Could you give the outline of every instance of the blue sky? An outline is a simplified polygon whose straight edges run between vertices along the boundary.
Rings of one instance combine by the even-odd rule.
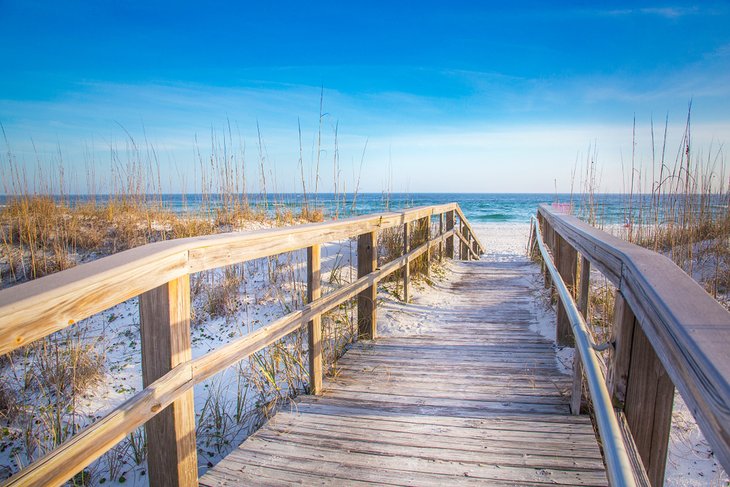
[[[245,149],[252,190],[256,190],[259,128],[264,144],[267,169],[280,192],[299,188],[298,120],[301,124],[304,160],[311,185],[321,89],[324,94],[320,188],[333,189],[334,130],[337,126],[340,187],[354,188],[364,150],[360,190],[510,192],[569,191],[573,168],[595,150],[602,168],[601,189],[621,191],[621,164],[631,160],[633,116],[637,120],[637,160],[650,164],[650,120],[661,126],[667,114],[670,121],[669,147],[677,152],[689,101],[693,104],[694,145],[708,152],[728,139],[730,124],[730,3],[636,3],[614,4],[522,2],[367,2],[193,2],[45,2],[0,0],[0,122],[5,130],[12,159],[32,174],[39,160],[50,167],[63,160],[65,178],[72,191],[84,191],[89,165],[100,180],[109,169],[112,148],[124,159],[132,137],[137,145],[154,148],[162,168],[165,191],[194,190],[199,154],[209,157],[212,132],[218,141],[232,124],[235,145]]]

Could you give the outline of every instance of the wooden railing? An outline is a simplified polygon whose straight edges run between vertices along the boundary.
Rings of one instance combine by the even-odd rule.
[[[613,332],[606,381],[631,449],[641,461],[635,466],[643,471],[644,479],[654,486],[663,485],[671,422],[674,388],[678,389],[720,462],[730,472],[730,330],[730,313],[668,258],[605,233],[572,216],[560,213],[542,204],[537,211],[540,228],[562,280],[577,298],[580,311],[585,315],[587,309],[591,265],[616,286]],[[557,342],[571,345],[572,333],[564,306],[558,304]],[[574,384],[571,404],[576,414],[580,405],[583,377],[578,356],[574,364]],[[576,290],[578,254],[580,254],[580,291]],[[545,275],[546,288],[551,283],[550,276]]]
[[[139,295],[144,389],[105,416],[9,479],[4,485],[60,485],[91,463],[140,426],[145,425],[148,444],[148,469],[150,485],[197,485],[197,464],[193,386],[306,325],[309,329],[310,387],[312,393],[320,394],[322,385],[321,315],[351,298],[358,298],[358,336],[369,340],[377,336],[376,315],[376,288],[378,281],[403,268],[405,290],[408,295],[410,262],[438,246],[439,257],[455,258],[454,235],[462,242],[461,259],[478,258],[484,249],[457,204],[451,203],[329,222],[262,231],[224,234],[175,240],[145,245],[5,290],[0,293],[0,354],[7,353]],[[192,359],[190,335],[190,274],[304,248],[308,251],[308,302],[304,307],[196,359]],[[323,296],[320,290],[320,244],[354,237],[358,238],[358,280]],[[377,268],[377,231],[399,226],[404,230],[404,255]],[[415,221],[426,220],[430,231],[432,219],[439,215],[438,235],[426,235],[426,242],[411,250],[409,243],[409,228]],[[457,216],[462,232],[454,228]]]

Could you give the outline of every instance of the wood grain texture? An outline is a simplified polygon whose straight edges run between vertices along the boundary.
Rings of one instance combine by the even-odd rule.
[[[615,407],[624,410],[629,373],[631,362],[634,330],[636,325],[635,316],[620,292],[616,290],[614,302],[614,312],[613,335],[612,339],[613,347],[610,353],[607,377],[607,387]]]
[[[417,335],[385,337],[352,345],[338,364],[338,376],[326,379],[322,396],[303,396],[290,406],[282,408],[268,423],[200,479],[203,486],[304,484],[309,485],[608,485],[603,464],[589,417],[569,414],[570,377],[558,372],[552,343],[531,329],[537,318],[531,311],[528,275],[537,273],[535,264],[473,261],[456,263],[453,270],[458,277],[450,286],[443,307],[408,306],[415,318],[428,320],[428,327]]]
[[[542,218],[619,288],[647,339],[695,418],[718,459],[726,471],[730,471],[730,362],[727,358],[727,352],[730,348],[730,314],[697,283],[667,258],[607,234],[571,216],[557,213],[544,204],[537,209]]]
[[[580,288],[577,305],[584,319],[587,319],[588,313],[590,290],[590,285],[591,263],[586,257],[581,255],[580,262]]]
[[[316,395],[321,393],[322,387],[323,361],[322,332],[321,315],[316,315],[308,323],[309,374],[310,380],[310,394]],[[321,249],[319,243],[307,248],[307,302],[311,303],[321,297]]]
[[[408,264],[403,267],[402,275],[403,273],[403,301],[407,303],[409,302],[410,286],[410,264]],[[403,255],[407,255],[410,250],[410,224],[406,222],[403,226]]]
[[[432,260],[431,246],[429,246],[426,252],[425,258],[426,262],[426,268],[425,273],[427,277],[431,278],[431,258]],[[430,241],[432,237],[431,232],[431,216],[427,217],[424,217],[425,233],[425,240]]]
[[[440,212],[439,217],[439,235],[443,235],[444,231],[444,214]],[[444,254],[444,244],[445,243],[441,242],[439,243],[438,256],[439,262],[442,262]]]
[[[186,275],[164,285],[146,292],[139,297],[143,384],[146,388],[179,365],[190,361],[192,357],[190,331],[190,277]],[[148,452],[147,457],[150,483],[154,485],[188,487],[197,486],[197,461],[195,413],[193,393],[192,388],[182,394],[171,404],[145,424]]]
[[[634,329],[631,351],[631,364],[629,372],[624,412],[637,449],[641,457],[651,485],[655,487],[663,485],[672,415],[674,395],[674,387],[640,327]]]
[[[476,251],[477,255],[483,254],[487,250],[475,234],[472,227],[468,220],[464,215],[458,203],[454,208],[455,213],[459,216],[460,220],[464,221],[478,247]]]
[[[468,229],[465,228],[464,221],[460,219],[459,226],[460,241],[459,260],[468,260],[469,256],[467,248],[468,244]]]
[[[377,337],[377,287],[374,282],[373,284],[359,293],[358,298],[357,310],[358,322],[358,339],[373,339]],[[358,237],[357,257],[358,267],[358,278],[363,277],[373,272],[377,267],[377,237],[376,232],[369,232]],[[409,266],[407,257],[405,267]]]
[[[559,235],[555,234],[555,250],[554,254],[557,258],[556,265],[558,271],[572,296],[575,297],[575,290],[577,266],[577,252],[572,246]],[[574,339],[570,321],[563,304],[558,297],[556,340],[558,344],[562,346],[574,346]]]
[[[455,217],[454,218],[455,211],[447,211],[445,215],[445,219],[446,229],[447,232],[454,229]],[[446,239],[445,248],[446,257],[452,259],[454,258],[454,240],[453,236]]]
[[[459,256],[460,260],[469,260],[470,255],[475,259],[479,259],[478,255],[472,251],[467,239],[456,229],[455,234],[461,243],[460,248],[460,252]]]
[[[582,362],[577,349],[574,356],[573,369],[573,385],[571,395],[571,411],[575,414],[579,414],[583,401],[584,379]],[[580,264],[580,289],[578,301],[578,307],[583,318],[587,320],[588,314],[590,283],[590,261],[581,255]]]

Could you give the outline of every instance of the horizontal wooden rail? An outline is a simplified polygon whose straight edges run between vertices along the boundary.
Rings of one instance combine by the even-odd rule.
[[[476,252],[478,255],[484,253],[486,249],[476,235],[471,225],[468,220],[464,215],[460,207],[457,204],[455,210],[459,217],[462,222],[464,222],[465,227],[469,230],[469,234],[476,244],[477,247]]]
[[[103,296],[104,301],[112,306],[127,299],[132,291],[140,294],[146,290],[169,284],[192,272],[307,247],[331,240],[372,233],[373,228],[389,228],[439,213],[453,212],[459,205],[449,204],[334,222],[243,234],[207,237],[151,245],[123,253],[133,260],[122,259],[125,269],[117,270],[112,264],[120,264],[119,254],[83,266],[84,272],[73,269],[0,292],[0,328],[4,337],[13,336],[18,329],[31,330],[23,336],[38,338],[63,327],[52,323],[47,301],[36,303],[35,317],[43,331],[33,331],[28,322],[17,317],[20,309],[30,312],[26,303],[16,304],[10,298],[18,296],[18,289],[46,296],[53,303],[61,302],[66,312],[82,316],[100,306],[91,302],[96,295],[84,296],[81,291],[91,289],[100,290],[104,287],[94,281],[94,277],[118,290],[116,298],[110,290]],[[6,481],[3,485],[59,485],[106,452],[127,435],[164,411],[195,385],[293,332],[344,302],[373,287],[381,280],[437,246],[443,247],[457,232],[451,228],[379,268],[369,272],[352,283],[311,301],[302,308],[198,358],[175,364],[169,370],[106,416]],[[144,284],[130,282],[133,291],[123,290],[123,279],[129,277],[130,269],[136,264],[148,269],[139,273],[139,278],[156,270],[162,277],[147,279]],[[74,290],[74,294],[61,301],[58,290],[44,290],[39,282]],[[188,471],[187,478],[173,481],[180,485],[192,485]],[[215,259],[204,254],[206,247],[215,254]],[[154,265],[154,255],[162,262],[159,268]],[[228,253],[221,251],[223,245],[231,246]],[[10,349],[18,347],[15,342],[7,345]],[[83,283],[67,281],[78,277]],[[16,342],[27,343],[27,338]]]
[[[357,217],[329,222],[249,232],[239,232],[181,239],[155,243],[132,249],[0,291],[0,355],[4,354],[184,275],[304,248],[309,246],[353,237],[369,232],[400,226],[407,222],[458,209],[456,202],[445,205],[422,207],[396,212]]]
[[[479,259],[479,255],[474,250],[470,244],[469,240],[463,235],[458,231],[456,231],[455,234],[464,245],[464,248],[468,250],[468,252],[467,253],[475,259]]]
[[[663,433],[648,431],[649,439],[635,437],[638,446],[645,450],[644,461],[650,476],[655,484],[663,478],[666,442],[671,411],[671,384],[668,390],[662,383],[662,371],[650,364],[654,354],[690,409],[718,459],[726,471],[730,471],[730,362],[727,358],[730,347],[730,313],[689,276],[666,257],[603,232],[569,215],[558,213],[545,204],[538,208],[538,216],[547,228],[546,240],[550,241],[550,234],[557,234],[553,241],[553,253],[560,238],[576,250],[617,287],[617,306],[625,302],[627,307],[617,317],[611,379],[619,398],[619,407],[625,408],[631,424],[654,422],[654,428],[661,428]],[[650,418],[634,412],[640,407],[652,409]],[[651,398],[644,396],[650,389],[655,391]],[[627,383],[632,391],[626,396]]]

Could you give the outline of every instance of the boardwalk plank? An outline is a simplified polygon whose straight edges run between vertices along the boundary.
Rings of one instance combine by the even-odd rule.
[[[527,262],[478,261],[453,264],[457,276],[450,288],[451,298],[441,306],[429,307],[417,304],[394,308],[424,322],[423,334],[386,337],[354,344],[335,367],[335,375],[325,380],[322,396],[304,396],[279,411],[268,423],[202,477],[201,485],[474,485],[608,485],[601,455],[589,417],[570,415],[568,393],[572,380],[558,370],[554,343],[529,328],[536,320],[531,302],[534,266]]]

